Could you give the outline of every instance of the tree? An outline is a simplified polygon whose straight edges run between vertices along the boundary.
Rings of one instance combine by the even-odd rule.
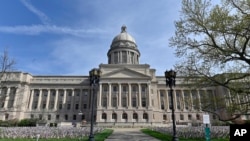
[[[242,115],[249,114],[250,106],[250,82],[249,84],[250,69],[250,0],[221,0],[221,4],[212,4],[211,0],[183,0],[182,5],[181,16],[179,20],[175,22],[176,31],[174,36],[170,40],[170,46],[175,48],[176,56],[180,58],[180,62],[175,66],[178,73],[187,76],[185,80],[190,82],[191,81],[194,87],[217,86],[227,91],[227,92],[216,96],[206,104],[202,106],[202,110],[216,114],[221,121],[234,121]],[[216,105],[211,103],[216,102]],[[223,104],[228,101],[228,104]]]
[[[0,101],[1,105],[0,106],[3,107],[2,103],[3,105],[5,101],[5,100],[7,97],[7,89],[5,89],[8,84],[8,81],[10,77],[12,71],[13,71],[15,63],[16,64],[15,60],[9,57],[8,53],[9,52],[5,49],[1,55],[0,58],[0,64],[1,62],[0,71]]]

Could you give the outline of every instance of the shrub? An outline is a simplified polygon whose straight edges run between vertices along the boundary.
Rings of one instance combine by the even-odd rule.
[[[19,121],[18,126],[36,126],[37,119],[21,119],[23,120]]]

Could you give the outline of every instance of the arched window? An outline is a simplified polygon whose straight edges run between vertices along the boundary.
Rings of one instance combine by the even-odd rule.
[[[117,119],[117,114],[116,113],[112,113],[112,119]]]
[[[133,113],[133,119],[138,119],[138,114],[137,113]]]
[[[148,119],[148,114],[147,113],[143,113],[143,119]]]
[[[102,113],[102,119],[107,119],[107,117],[106,113]]]
[[[127,119],[127,113],[123,113],[122,115],[122,119]]]

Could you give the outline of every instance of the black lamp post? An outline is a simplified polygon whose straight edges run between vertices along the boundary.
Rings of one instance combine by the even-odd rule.
[[[90,71],[89,70],[89,75],[90,85],[92,90],[91,99],[92,99],[91,103],[92,101],[91,106],[92,104],[91,109],[91,126],[89,138],[89,141],[94,141],[93,127],[94,117],[94,97],[96,90],[96,89],[98,86],[101,74],[101,71],[98,69],[95,68]]]
[[[172,87],[176,85],[175,84],[176,72],[172,70],[168,71],[165,71],[166,85],[167,86],[169,86],[170,87],[171,103],[172,114],[173,130],[173,136],[172,140],[174,141],[178,141],[178,138],[176,134],[176,127],[175,114],[175,110],[173,100],[173,89]]]

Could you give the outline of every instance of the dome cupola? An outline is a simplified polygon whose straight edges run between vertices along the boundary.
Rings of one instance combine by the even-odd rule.
[[[107,55],[109,60],[108,63],[111,64],[139,64],[139,59],[140,53],[138,49],[134,38],[129,34],[127,32],[126,26],[122,26],[121,29],[121,33],[114,37],[114,39],[113,39],[109,50]]]

